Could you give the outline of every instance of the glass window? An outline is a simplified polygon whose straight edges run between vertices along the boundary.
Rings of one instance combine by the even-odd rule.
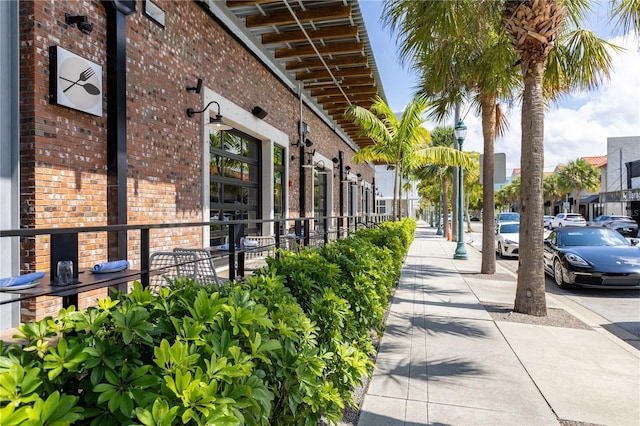
[[[318,169],[314,169],[314,217],[327,217],[327,173],[319,171]],[[324,229],[324,221],[321,220],[316,222],[315,226],[320,230]]]
[[[261,173],[259,164],[260,154],[260,142],[253,138],[236,130],[214,132],[209,135],[210,147],[210,210],[211,220],[223,221],[260,218],[260,179]],[[227,229],[222,226],[212,226],[211,233],[211,245],[215,245],[226,236]],[[256,225],[252,224],[244,230],[248,233],[253,232]]]
[[[284,180],[286,175],[285,172],[285,163],[284,159],[285,151],[282,147],[274,146],[274,201],[274,216],[276,219],[284,217],[285,201],[285,196],[286,186]]]

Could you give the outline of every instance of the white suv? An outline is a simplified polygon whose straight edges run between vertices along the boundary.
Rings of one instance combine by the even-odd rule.
[[[560,213],[554,217],[554,218],[551,222],[551,229],[560,228],[564,226],[586,226],[586,220],[581,214],[577,213]]]

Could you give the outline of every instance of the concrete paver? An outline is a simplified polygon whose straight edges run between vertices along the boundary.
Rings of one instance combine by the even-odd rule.
[[[515,296],[515,276],[503,270],[492,276],[479,275],[481,254],[470,246],[467,260],[452,260],[456,244],[436,235],[434,229],[421,222],[404,264],[402,275],[391,304],[375,367],[360,413],[359,426],[398,425],[552,425],[564,420],[604,425],[640,426],[640,351],[620,344],[596,330],[583,330],[498,321],[494,321],[480,302],[511,305]],[[563,307],[551,298],[548,307]]]

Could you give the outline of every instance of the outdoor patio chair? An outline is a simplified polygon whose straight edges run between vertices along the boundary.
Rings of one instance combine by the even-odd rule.
[[[260,236],[253,235],[249,236],[244,236],[240,243],[245,250],[245,269],[256,269],[264,265],[264,259],[274,254],[275,255],[276,241],[274,236]]]
[[[196,275],[196,280],[203,285],[210,285],[212,284],[218,286],[223,285],[217,274],[213,259],[210,251],[206,249],[196,248],[175,248],[173,252],[178,253],[191,254],[195,256],[197,268]]]
[[[187,253],[172,251],[160,251],[152,254],[149,259],[149,265],[150,273],[149,286],[155,290],[160,287],[165,286],[170,282],[180,277],[196,279],[198,273],[197,256],[193,253]]]

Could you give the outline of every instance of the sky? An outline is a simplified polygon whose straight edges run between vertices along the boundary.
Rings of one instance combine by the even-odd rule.
[[[583,156],[603,156],[607,154],[607,137],[640,136],[640,41],[630,35],[624,36],[615,33],[604,8],[598,8],[585,26],[600,37],[626,49],[622,54],[614,54],[611,78],[595,91],[575,93],[552,105],[546,112],[544,141],[545,171],[553,171],[557,165],[565,164]],[[401,66],[397,53],[396,38],[380,21],[383,4],[382,0],[360,0],[360,5],[387,102],[394,111],[401,112],[414,94],[418,79],[407,66]],[[511,176],[513,169],[520,167],[521,132],[520,127],[520,104],[507,109],[509,129],[505,135],[495,140],[495,153],[506,153],[506,176]],[[468,108],[463,108],[464,122],[468,129],[463,148],[483,153],[481,118]],[[448,122],[438,123],[427,121],[424,126],[430,130],[437,126],[454,126],[452,117]]]

